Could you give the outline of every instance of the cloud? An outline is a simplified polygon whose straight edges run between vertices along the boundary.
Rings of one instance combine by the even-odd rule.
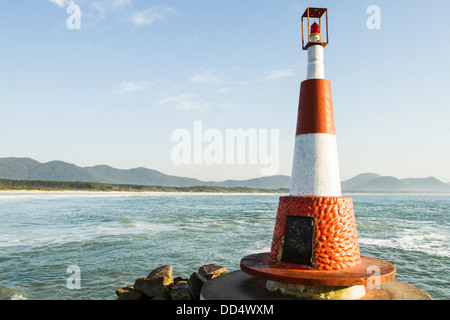
[[[176,13],[177,11],[171,7],[167,6],[159,5],[140,11],[136,11],[133,0],[98,0],[94,1],[90,0],[47,0],[63,9],[71,5],[77,5],[83,9],[83,16],[86,21],[91,24],[96,24],[109,18],[108,25],[110,27],[117,24],[130,23],[135,27],[149,26],[157,21],[166,19],[170,15]]]
[[[91,4],[92,8],[96,9],[97,11],[104,12],[118,8],[127,6],[132,4],[133,0],[102,0],[100,1],[93,1]]]
[[[70,5],[75,4],[73,0],[48,0],[51,2],[57,5],[61,8],[65,8],[63,7]]]
[[[112,8],[120,7],[131,4],[133,0],[112,0],[111,7],[112,5]]]
[[[118,93],[124,94],[125,93],[129,93],[140,90],[144,90],[150,86],[155,84],[160,81],[147,82],[141,81],[123,81],[122,83],[117,86],[113,88],[113,92]]]
[[[219,78],[213,75],[214,74],[210,71],[206,71],[206,72],[196,74],[189,79],[189,82],[197,82],[215,84],[221,82]]]
[[[288,68],[278,69],[277,69],[269,71],[264,79],[267,80],[275,80],[283,78],[290,77],[295,75],[294,68],[292,67],[286,67]]]
[[[182,94],[182,95],[166,98],[158,101],[156,102],[160,105],[164,105],[169,104],[174,105],[177,109],[185,111],[196,110],[204,111],[210,107],[211,103],[207,102],[194,100],[195,96],[196,95],[190,94]]]
[[[218,92],[223,94],[228,93],[233,91],[233,88],[230,86],[224,86],[226,87],[221,87],[218,91]]]
[[[171,14],[175,13],[175,10],[173,8],[159,5],[155,7],[151,8],[136,13],[131,17],[132,23],[133,21],[134,26],[138,27],[152,24],[156,21],[164,19]]]

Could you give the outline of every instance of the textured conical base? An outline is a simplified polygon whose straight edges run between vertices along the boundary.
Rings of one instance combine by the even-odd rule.
[[[361,263],[352,199],[348,197],[298,197],[289,196],[280,198],[270,256],[270,262],[287,268],[298,269],[337,270],[343,270],[357,267]],[[311,218],[312,224],[312,236],[300,230],[289,238],[286,232],[293,228],[288,223],[289,217],[304,217]],[[292,259],[286,260],[284,250],[290,249],[294,257],[297,249],[299,255],[303,254],[302,246],[309,241],[312,243],[310,263],[300,264],[292,264]]]

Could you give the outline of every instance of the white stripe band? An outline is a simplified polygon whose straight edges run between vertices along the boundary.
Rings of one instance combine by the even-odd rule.
[[[322,45],[312,45],[308,47],[308,58],[307,75],[307,79],[325,79],[324,72],[324,49]]]
[[[336,136],[331,134],[317,133],[312,134],[301,134],[296,136],[292,174],[292,186],[290,192],[290,196],[342,196],[341,191],[338,157]]]

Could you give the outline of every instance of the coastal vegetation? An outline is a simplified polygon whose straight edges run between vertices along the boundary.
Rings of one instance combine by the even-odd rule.
[[[290,192],[287,188],[274,189],[267,189],[243,187],[229,187],[207,186],[175,187],[139,185],[127,184],[110,184],[94,182],[79,182],[30,180],[0,179],[0,190],[9,191],[20,190],[57,191],[76,191],[111,192],[188,192],[197,193],[201,192],[210,193],[286,193]]]

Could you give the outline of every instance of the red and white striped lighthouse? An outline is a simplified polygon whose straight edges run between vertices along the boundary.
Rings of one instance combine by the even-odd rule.
[[[405,299],[430,300],[429,296],[419,289],[407,284],[394,280],[396,269],[391,263],[375,258],[360,255],[352,198],[341,196],[337,150],[330,82],[324,78],[323,49],[328,43],[328,14],[325,8],[307,8],[302,17],[302,48],[308,51],[308,64],[307,79],[301,83],[292,175],[292,185],[289,196],[280,197],[270,252],[255,253],[243,257],[240,262],[241,271],[232,272],[206,282],[201,289],[201,298],[207,300],[231,300],[328,299],[344,300],[362,299],[366,300]],[[308,43],[304,45],[304,18],[308,20],[307,35]],[[310,18],[319,20],[310,26]],[[324,15],[326,19],[326,28],[321,22]]]
[[[292,185],[288,196],[280,197],[270,254],[264,253],[244,257],[241,261],[241,269],[251,275],[267,279],[267,290],[303,298],[324,299],[359,299],[365,295],[365,286],[367,279],[372,275],[369,266],[376,266],[380,271],[376,278],[381,282],[391,280],[395,275],[395,267],[381,260],[361,256],[359,247],[352,198],[342,196],[341,191],[336,134],[330,81],[324,78],[324,48],[328,43],[328,16],[327,9],[319,8],[307,8],[302,18],[302,38],[303,36],[303,18],[308,18],[308,44],[302,46],[307,52],[308,60],[306,80],[301,83],[292,172]],[[326,14],[326,43],[322,38],[322,29],[321,17]],[[310,26],[310,18],[319,19],[319,25],[315,22]]]
[[[311,27],[307,48],[308,54],[307,79],[301,83],[292,173],[292,184],[289,196],[280,199],[271,253],[271,262],[287,265],[291,263],[299,264],[305,268],[311,268],[319,270],[340,270],[357,266],[361,262],[352,202],[351,198],[342,197],[341,190],[334,116],[330,81],[325,79],[324,74],[323,46],[321,40],[320,26],[314,22]],[[288,230],[292,228],[303,229],[294,234]],[[299,250],[299,247],[307,247],[311,250]]]

